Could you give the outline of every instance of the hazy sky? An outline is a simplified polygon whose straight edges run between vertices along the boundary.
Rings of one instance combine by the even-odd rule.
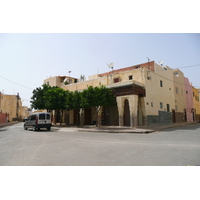
[[[152,62],[153,60],[157,63],[162,60],[165,64],[172,68],[179,68],[194,86],[200,87],[200,34],[174,34],[176,33],[168,34],[159,33],[155,34],[145,33],[141,34],[137,33],[93,33],[89,34],[85,33],[48,33],[44,34],[16,33],[6,34],[2,33],[0,36],[0,67],[1,71],[0,76],[0,90],[6,94],[15,94],[19,93],[24,105],[30,106],[29,100],[32,95],[32,90],[42,85],[44,80],[50,76],[69,75],[67,71],[71,71],[70,76],[77,78],[84,74],[88,80],[88,76],[109,71],[107,64],[114,62],[114,69],[122,68],[138,64],[147,62],[147,56]],[[196,65],[195,67],[186,67]]]

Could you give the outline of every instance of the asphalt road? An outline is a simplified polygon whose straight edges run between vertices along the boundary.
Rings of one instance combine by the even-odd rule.
[[[52,128],[51,132],[44,130],[34,132],[30,129],[26,131],[23,128],[23,123],[19,123],[14,125],[0,128],[0,165],[3,166],[177,166],[200,165],[200,123],[166,130],[161,132],[156,132],[148,134],[113,133],[79,132],[72,128],[66,129]]]

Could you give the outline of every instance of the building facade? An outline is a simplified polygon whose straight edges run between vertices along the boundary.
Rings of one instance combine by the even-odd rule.
[[[22,121],[23,118],[27,118],[28,116],[28,107],[24,106],[22,106],[22,102],[20,97],[19,94],[15,95],[9,95],[0,93],[0,99],[1,99],[0,103],[0,107],[1,119],[0,123],[4,123],[14,121]]]
[[[62,76],[51,77],[44,80],[44,84],[48,84],[52,86],[58,86],[66,90],[73,91],[77,90],[81,91],[88,88],[90,85],[94,87],[103,85],[112,90],[116,97],[117,105],[102,108],[102,125],[110,125],[129,126],[133,127],[138,126],[147,126],[160,125],[174,123],[195,121],[200,114],[199,105],[199,94],[197,89],[193,88],[189,85],[189,81],[179,69],[172,69],[167,66],[163,66],[159,65],[153,61],[141,64],[119,69],[104,73],[90,76],[88,81]],[[69,124],[80,124],[79,112],[78,110],[65,111],[63,121]],[[92,108],[90,109],[85,109],[83,113],[84,117],[84,124],[95,124],[95,119]],[[69,84],[68,79],[72,79]],[[192,98],[191,94],[194,95]]]

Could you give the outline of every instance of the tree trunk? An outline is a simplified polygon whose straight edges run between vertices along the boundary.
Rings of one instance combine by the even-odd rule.
[[[80,120],[80,126],[83,126],[83,112],[84,112],[82,108],[79,110]]]
[[[98,106],[97,108],[96,106],[96,114],[97,118],[96,122],[97,120],[97,125],[96,123],[97,127],[100,127],[101,125],[101,118],[102,110],[102,106]]]
[[[59,110],[60,114],[60,127],[62,123],[62,118],[63,110]]]

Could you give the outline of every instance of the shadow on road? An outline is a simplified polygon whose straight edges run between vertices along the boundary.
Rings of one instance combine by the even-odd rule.
[[[168,132],[178,130],[185,130],[189,131],[192,130],[190,131],[196,130],[200,128],[200,123],[196,123],[198,124],[190,124],[182,126],[178,126],[174,127],[166,128],[158,130],[155,131],[157,132]]]
[[[60,130],[57,128],[53,128],[49,131],[45,128],[40,128],[40,130],[34,131],[32,130],[34,129],[30,128],[24,131],[36,132],[57,132]]]

